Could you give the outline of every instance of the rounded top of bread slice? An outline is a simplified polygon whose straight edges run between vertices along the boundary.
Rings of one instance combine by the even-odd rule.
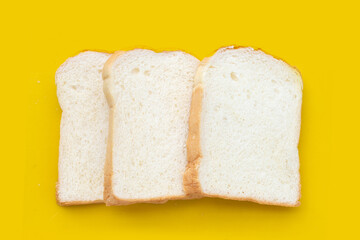
[[[207,67],[211,69],[206,69],[206,73],[210,73],[212,68],[214,68],[214,64],[223,64],[221,65],[235,64],[244,71],[253,74],[258,75],[264,74],[263,71],[265,71],[269,75],[275,75],[280,74],[280,76],[284,76],[285,73],[289,76],[286,80],[293,80],[300,85],[301,90],[303,86],[302,79],[300,73],[296,68],[291,66],[287,63],[282,60],[275,57],[266,53],[261,50],[256,50],[250,47],[238,47],[231,46],[218,49],[214,55],[207,59]],[[236,80],[236,75],[231,76],[233,80]],[[255,66],[258,70],[254,69]],[[257,68],[261,66],[261,69]]]
[[[101,79],[102,68],[104,64],[111,54],[107,53],[90,51],[84,51],[73,57],[67,59],[57,70],[55,74],[55,83],[57,86],[57,92],[59,103],[62,109],[74,106],[73,105],[74,97],[76,97],[79,101],[85,99],[85,96],[79,99],[78,96],[82,96],[92,94],[100,88],[102,89],[103,82],[97,80]]]

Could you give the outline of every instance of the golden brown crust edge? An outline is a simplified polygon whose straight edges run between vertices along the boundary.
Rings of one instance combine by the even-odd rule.
[[[205,66],[209,60],[209,58],[205,58],[199,65],[196,73],[195,80],[195,85],[193,90],[190,109],[189,122],[189,129],[188,138],[186,143],[187,149],[187,164],[183,178],[183,182],[185,193],[188,198],[201,198],[203,195],[200,184],[198,176],[198,169],[202,156],[200,141],[200,130],[201,114],[203,93],[202,78]]]
[[[245,198],[229,197],[220,195],[212,194],[203,194],[204,197],[217,198],[229,200],[242,201],[246,201],[255,203],[263,205],[268,205],[286,207],[297,207],[301,205],[302,204],[298,201],[294,204],[280,203],[267,201],[263,201],[252,198]]]
[[[113,54],[106,62],[103,69],[103,75],[102,75],[104,83],[103,90],[109,106],[109,127],[108,140],[106,154],[106,158],[104,168],[104,193],[103,197],[106,205],[113,205],[117,200],[112,191],[112,155],[113,133],[113,118],[114,112],[115,98],[111,92],[113,88],[113,81],[111,73],[112,66],[115,61],[118,57],[125,52],[119,51]]]
[[[111,92],[113,89],[113,81],[111,71],[116,58],[125,53],[125,51],[118,51],[113,54],[104,65],[103,73],[104,87],[104,92],[110,109],[109,114],[109,129],[107,149],[105,165],[104,170],[104,201],[106,206],[110,206],[127,205],[138,203],[145,203],[160,204],[165,203],[169,200],[175,200],[186,199],[186,196],[175,196],[154,198],[140,199],[133,200],[123,199],[118,198],[113,192],[112,187],[112,177],[113,173],[112,154],[113,138],[114,116],[114,112],[115,102],[116,96]]]
[[[183,178],[183,183],[185,192],[188,198],[201,198],[202,194],[201,186],[199,181],[198,170],[202,156],[200,144],[200,119],[202,103],[203,89],[201,83],[194,88],[192,96],[190,112],[189,123],[189,130],[187,142],[186,144],[187,148],[187,164]]]

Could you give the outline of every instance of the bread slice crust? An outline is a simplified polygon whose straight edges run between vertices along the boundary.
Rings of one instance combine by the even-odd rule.
[[[198,170],[201,162],[202,157],[200,133],[201,116],[202,108],[202,102],[204,91],[202,83],[203,79],[203,75],[206,70],[206,66],[211,57],[202,60],[197,70],[195,78],[195,85],[193,90],[191,104],[189,120],[189,132],[187,142],[187,161],[188,161],[184,175],[183,181],[185,193],[189,199],[194,198],[209,197],[226,199],[230,200],[247,201],[260,204],[290,207],[295,207],[300,206],[301,190],[301,184],[299,181],[299,190],[297,202],[295,204],[279,203],[268,201],[263,201],[253,198],[230,197],[222,195],[204,193],[201,187]],[[240,46],[231,46],[218,49],[216,52],[221,49],[226,51],[245,47]],[[291,67],[300,75],[299,70],[291,65],[286,64]],[[301,89],[303,89],[303,83],[300,81]],[[286,62],[279,58],[275,58],[284,62]],[[260,48],[258,51],[262,51]]]
[[[104,90],[105,95],[109,106],[109,129],[107,149],[105,165],[104,170],[104,201],[106,206],[127,205],[138,203],[146,203],[161,204],[166,202],[169,200],[175,200],[186,199],[186,195],[180,196],[172,196],[152,198],[137,199],[131,200],[127,199],[123,199],[116,196],[113,191],[113,180],[112,182],[113,174],[113,143],[114,115],[115,103],[116,97],[113,91],[114,89],[114,80],[112,74],[112,68],[114,63],[118,57],[125,53],[125,51],[117,51],[108,59],[104,66],[103,72]]]
[[[210,58],[204,58],[199,65],[195,77],[195,85],[193,90],[190,109],[189,124],[189,129],[188,138],[186,143],[187,151],[187,164],[184,175],[183,179],[184,189],[186,194],[188,198],[201,198],[204,194],[201,189],[201,187],[198,175],[198,169],[202,156],[200,142],[200,126],[202,103],[203,92],[202,81],[202,76],[206,65]]]

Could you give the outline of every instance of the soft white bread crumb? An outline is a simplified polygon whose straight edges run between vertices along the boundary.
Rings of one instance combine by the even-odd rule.
[[[115,101],[113,118],[114,122],[112,128],[113,133],[112,158],[112,192],[115,198],[128,202],[145,201],[150,202],[184,197],[182,179],[186,164],[186,140],[188,132],[188,121],[192,89],[194,82],[194,77],[199,61],[194,57],[181,51],[156,53],[149,50],[138,49],[124,53],[116,59],[113,65],[113,74],[114,84],[111,92]]]
[[[206,65],[202,75],[203,94],[200,131],[200,143],[203,156],[200,161],[199,172],[199,179],[202,192],[206,195],[234,199],[241,199],[270,204],[293,206],[297,205],[300,195],[300,186],[298,146],[301,116],[302,91],[302,81],[299,72],[282,61],[260,51],[256,51],[251,48],[241,48],[235,49],[231,47],[218,50],[210,59]]]
[[[56,73],[55,78],[59,103],[63,111],[61,120],[60,133],[59,160],[59,170],[57,190],[57,196],[59,204],[70,205],[103,201],[104,166],[106,154],[106,149],[108,130],[108,106],[103,91],[102,70],[104,64],[111,54],[87,51],[81,53],[74,57],[70,58],[60,66]]]

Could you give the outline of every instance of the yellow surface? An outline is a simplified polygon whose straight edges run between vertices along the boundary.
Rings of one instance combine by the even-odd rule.
[[[1,199],[1,235],[3,239],[105,239],[307,239],[339,238],[352,239],[359,236],[359,125],[360,48],[359,43],[359,5],[354,1],[273,1],[203,1],[153,1],[149,2],[129,1],[86,1],[82,3],[72,0],[59,2],[51,1],[5,1],[0,8],[1,58]],[[189,201],[173,201],[163,205],[151,205],[143,204],[121,207],[106,207],[102,205],[71,207],[58,207],[55,202],[60,115],[61,111],[57,101],[54,74],[56,70],[66,59],[84,49],[125,50],[137,47],[147,47],[157,50],[183,49],[201,59],[212,54],[217,48],[232,44],[262,48],[267,52],[282,58],[299,69],[302,73],[304,85],[300,150],[302,193],[301,206],[297,208],[285,208],[216,199],[205,199]]]

